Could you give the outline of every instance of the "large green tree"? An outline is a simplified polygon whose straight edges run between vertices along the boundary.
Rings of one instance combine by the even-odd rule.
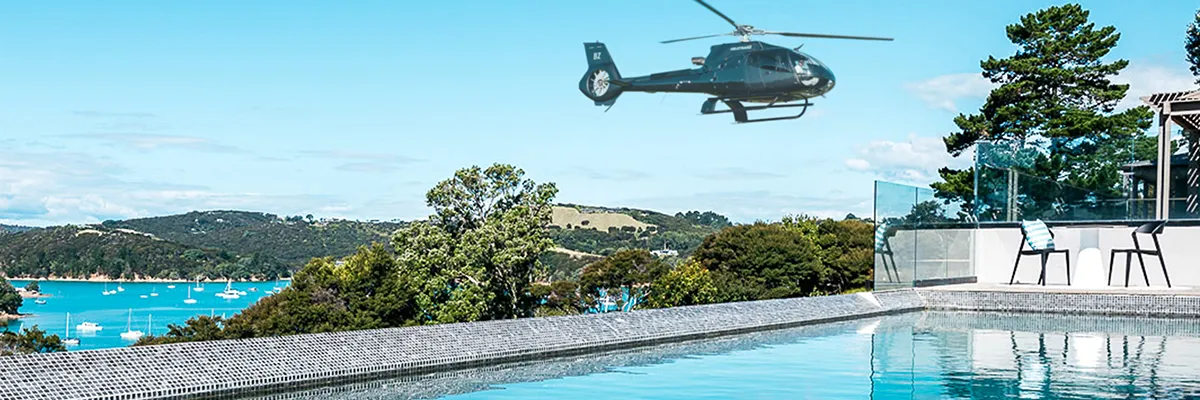
[[[532,316],[536,299],[530,293],[530,284],[541,267],[539,256],[554,245],[545,228],[551,221],[552,200],[558,191],[553,183],[538,184],[524,177],[524,171],[510,165],[496,164],[484,169],[477,166],[458,170],[453,177],[439,183],[427,193],[427,203],[435,212],[428,221],[416,222],[398,231],[393,239],[401,266],[422,285],[418,301],[427,322],[455,322]]]
[[[19,308],[23,303],[23,299],[13,286],[8,281],[2,277],[0,277],[0,314],[16,314]]]
[[[953,120],[959,129],[944,138],[947,151],[956,158],[981,140],[1010,142],[1041,147],[1045,154],[1037,160],[1037,166],[1028,173],[1107,195],[1117,195],[1120,183],[1119,166],[1134,158],[1129,150],[1134,140],[1154,140],[1143,135],[1151,125],[1153,113],[1145,106],[1115,112],[1116,105],[1126,95],[1129,85],[1112,83],[1110,79],[1126,67],[1129,61],[1121,59],[1106,62],[1102,60],[1116,45],[1120,37],[1113,26],[1098,27],[1088,20],[1089,12],[1076,3],[1046,8],[1023,16],[1018,23],[1006,27],[1007,38],[1019,48],[1012,56],[1000,59],[990,56],[981,62],[982,75],[998,86],[990,94],[978,113],[967,115],[960,114]],[[931,185],[945,201],[975,201],[971,194],[974,170],[956,170],[945,168],[938,172],[944,181]]]
[[[760,223],[748,225],[739,225],[727,228],[706,238],[693,254],[694,259],[712,274],[713,284],[718,288],[718,301],[739,301],[804,296],[811,294],[819,285],[824,267],[821,260],[819,247],[810,236],[797,229],[791,229],[779,224]]]
[[[1187,60],[1190,64],[1190,70],[1197,79],[1196,83],[1200,85],[1200,10],[1198,10],[1194,21],[1188,27],[1185,43],[1185,48],[1187,56]]]

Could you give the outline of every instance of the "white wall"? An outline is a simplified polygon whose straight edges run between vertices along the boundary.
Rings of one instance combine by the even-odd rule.
[[[979,283],[1008,283],[1011,275],[1021,241],[1020,228],[983,228],[975,233],[975,269]],[[1168,225],[1159,236],[1160,243],[1173,286],[1200,287],[1200,271],[1195,260],[1200,256],[1200,227],[1173,227]],[[1100,228],[1098,236],[1102,271],[1107,280],[1111,248],[1121,248],[1133,248],[1133,243],[1130,234],[1135,227]],[[1092,228],[1052,227],[1057,248],[1070,250],[1072,280],[1075,280],[1079,264],[1080,237],[1083,230]],[[1040,272],[1040,256],[1023,256],[1020,261],[1016,278],[1018,283],[1036,283]],[[1066,284],[1066,273],[1062,254],[1054,254],[1047,265],[1047,284],[1052,285]],[[1157,257],[1142,255],[1145,259],[1146,271],[1152,287],[1165,287],[1162,269]],[[1132,259],[1129,287],[1146,287],[1136,254]],[[1124,266],[1125,256],[1119,253],[1113,269],[1112,282],[1113,286],[1123,286],[1125,275]],[[1155,247],[1149,235],[1138,235],[1143,249]]]

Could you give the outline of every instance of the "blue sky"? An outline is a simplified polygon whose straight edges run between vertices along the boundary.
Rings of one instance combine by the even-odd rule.
[[[210,209],[236,209],[359,219],[416,219],[428,215],[423,193],[458,168],[502,162],[521,166],[533,180],[556,182],[561,202],[645,208],[661,211],[714,210],[742,223],[797,213],[825,216],[871,215],[874,179],[928,185],[938,167],[970,162],[947,157],[939,138],[954,129],[952,116],[977,109],[991,87],[979,76],[979,60],[1013,53],[1003,29],[1024,14],[1059,2],[1037,1],[981,2],[935,1],[892,3],[850,0],[836,2],[712,1],[713,5],[740,23],[773,30],[895,37],[894,42],[764,37],[770,43],[797,46],[833,68],[838,86],[799,120],[735,126],[727,115],[699,116],[703,95],[626,93],[607,114],[580,94],[576,85],[586,66],[582,42],[604,40],[624,76],[691,67],[689,60],[729,37],[660,45],[660,40],[731,31],[730,25],[691,1],[519,2],[113,1],[48,1],[0,2],[0,145],[0,222],[36,225],[79,223]],[[1183,35],[1198,6],[1189,1],[1164,1],[1151,8],[1124,0],[1086,3],[1097,25],[1115,25],[1123,37],[1112,55],[1132,62],[1118,80],[1132,84],[1130,104],[1149,92],[1193,88],[1183,56]]]

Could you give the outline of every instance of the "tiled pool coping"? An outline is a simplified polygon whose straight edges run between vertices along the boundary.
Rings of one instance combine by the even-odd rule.
[[[223,397],[269,390],[298,388],[377,377],[416,374],[619,349],[928,309],[1086,313],[1100,312],[1135,315],[1200,316],[1200,295],[1053,293],[918,288],[882,291],[873,293],[719,304],[617,313],[495,321],[223,341],[219,341],[0,357],[0,398],[16,400],[53,399],[157,399]]]

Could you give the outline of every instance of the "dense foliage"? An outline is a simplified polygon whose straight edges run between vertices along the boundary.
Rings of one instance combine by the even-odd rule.
[[[190,279],[201,276],[211,279],[273,279],[286,273],[287,266],[263,254],[235,255],[225,251],[199,249],[134,233],[97,227],[85,228],[64,226],[32,230],[20,234],[0,236],[0,271],[10,277],[60,277],[87,278],[95,274],[108,277],[125,279],[152,278]]]
[[[57,335],[47,335],[35,325],[34,327],[23,329],[21,333],[17,333],[9,331],[0,332],[0,356],[7,356],[23,354],[58,352],[66,351],[66,348]]]
[[[872,224],[859,220],[846,220],[818,219],[802,216],[786,218],[778,223],[760,223],[730,227],[707,238],[694,255],[695,261],[710,271],[717,291],[716,300],[722,302],[752,300],[837,293],[870,287],[873,281],[872,268]]]
[[[967,116],[961,114],[953,120],[959,128],[944,139],[948,152],[956,157],[980,141],[1007,141],[1021,145],[1034,145],[1042,150],[1033,167],[1023,171],[1031,175],[1089,190],[1103,197],[1119,197],[1121,179],[1119,167],[1135,158],[1130,149],[1134,143],[1155,140],[1143,134],[1150,127],[1153,115],[1145,105],[1115,113],[1114,107],[1126,95],[1129,85],[1112,83],[1110,79],[1126,67],[1129,61],[1121,59],[1106,63],[1100,60],[1115,47],[1120,36],[1112,26],[1097,28],[1088,19],[1089,13],[1076,3],[1048,8],[1023,16],[1018,23],[1006,27],[1007,38],[1019,48],[1011,57],[999,59],[990,56],[982,62],[983,76],[999,86],[992,91],[978,113]],[[942,200],[963,202],[969,210],[975,200],[971,194],[974,170],[955,170],[944,168],[938,172],[944,181],[932,185]],[[1068,197],[1067,202],[1083,200],[1085,191],[1060,191],[1056,193],[1042,193],[1049,197]]]
[[[272,214],[240,211],[196,211],[190,213],[168,216],[103,222],[105,227],[130,229],[151,234],[163,239],[192,247],[220,249],[236,254],[250,254],[258,252],[297,268],[307,263],[310,259],[329,256],[340,257],[354,253],[357,247],[374,242],[387,242],[390,235],[405,224],[394,222],[366,222],[342,220],[317,220],[310,216],[280,217]]]
[[[18,233],[30,230],[35,228],[25,226],[21,226],[9,225],[0,224],[0,235],[12,233]]]
[[[635,297],[643,297],[650,285],[669,271],[671,267],[647,251],[642,249],[623,250],[587,266],[584,270],[579,280],[579,284],[584,302],[591,303],[594,296],[600,293],[629,293]],[[624,301],[617,296],[613,297],[618,297],[617,302],[619,306],[624,306]]]
[[[681,264],[654,280],[651,286],[646,306],[656,308],[694,305],[712,303],[717,301],[717,289],[713,281],[711,273],[695,260],[691,260]]]
[[[682,218],[698,225],[707,226],[718,229],[728,227],[733,225],[725,216],[709,211],[702,212],[696,211],[689,211],[685,213],[681,212],[676,214],[676,218]]]
[[[13,315],[17,314],[18,310],[23,303],[23,299],[9,281],[0,276],[0,314],[8,314]]]
[[[1186,59],[1190,65],[1190,69],[1193,75],[1197,77],[1196,83],[1200,85],[1200,10],[1196,12],[1195,20],[1189,26],[1187,30],[1185,42]]]
[[[292,284],[281,293],[269,296],[229,319],[193,318],[181,326],[172,326],[164,336],[143,338],[138,344],[280,335],[533,316],[540,298],[533,294],[544,291],[532,282],[542,268],[537,258],[552,246],[545,228],[550,218],[551,202],[557,190],[553,184],[538,184],[523,178],[524,171],[511,166],[498,164],[485,169],[474,167],[458,170],[454,177],[438,184],[426,194],[428,203],[436,212],[426,221],[411,224],[395,233],[393,250],[379,244],[361,248],[353,256],[337,261],[332,258],[314,259],[296,274]]]
[[[24,288],[27,292],[36,293],[40,292],[40,287],[38,283],[38,281],[34,280],[35,281],[30,281]]]

